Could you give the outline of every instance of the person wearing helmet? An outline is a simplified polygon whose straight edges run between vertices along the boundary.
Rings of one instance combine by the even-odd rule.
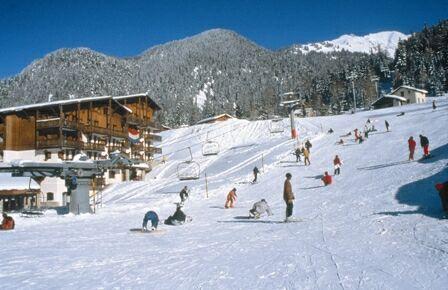
[[[254,218],[258,219],[262,214],[267,213],[268,217],[272,215],[272,212],[268,204],[265,199],[260,199],[262,200],[255,203],[254,203],[252,208],[249,212],[249,216]]]
[[[293,202],[295,198],[293,193],[292,190],[292,186],[290,181],[292,177],[293,176],[289,173],[286,174],[286,179],[284,183],[284,188],[283,197],[286,204],[286,216],[285,221],[289,221],[290,220],[293,213]]]

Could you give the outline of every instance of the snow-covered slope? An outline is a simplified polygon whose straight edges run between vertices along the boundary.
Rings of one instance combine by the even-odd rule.
[[[363,36],[357,36],[352,34],[348,35],[343,35],[336,39],[317,43],[313,43],[302,45],[296,45],[293,47],[295,52],[300,51],[305,54],[311,51],[323,52],[325,53],[344,50],[352,52],[374,53],[378,52],[378,48],[386,52],[388,56],[393,57],[399,41],[407,39],[409,36],[397,31],[385,31],[383,32],[374,33]]]
[[[296,163],[291,153],[296,143],[289,139],[288,130],[275,134],[269,134],[269,121],[250,122],[239,120],[209,125],[201,125],[164,132],[163,150],[168,156],[168,161],[154,169],[146,181],[122,183],[108,188],[103,194],[104,206],[94,215],[70,216],[47,216],[36,219],[24,219],[15,214],[17,229],[10,232],[0,232],[1,242],[0,285],[2,289],[21,288],[46,289],[50,288],[79,289],[103,288],[166,289],[446,289],[448,264],[447,220],[442,220],[439,198],[434,189],[434,182],[448,179],[447,161],[448,155],[448,97],[438,99],[438,109],[433,112],[430,103],[339,116],[310,118],[297,120],[301,141],[308,137],[313,144],[311,151],[311,167]],[[163,219],[174,211],[174,202],[179,200],[178,193],[185,184],[191,188],[191,196],[183,210],[194,218],[191,223],[176,227],[161,225],[159,234],[137,234],[129,232],[130,228],[140,227],[143,214],[150,209],[156,210]],[[407,140],[412,134],[416,139],[420,133],[430,138],[433,158],[414,162],[407,162]],[[292,185],[296,197],[294,213],[305,222],[283,224],[285,206],[282,197],[284,176],[288,171],[293,174]],[[201,178],[193,181],[177,181],[176,170],[179,162],[190,159],[187,147],[191,147],[193,158],[202,167]],[[344,146],[334,144],[349,130],[363,127],[368,117],[378,129],[362,144],[355,144],[350,136]],[[266,198],[275,215],[257,220],[244,220],[253,202]],[[319,178],[324,171],[332,171],[332,160],[337,153],[344,162],[340,176],[336,176],[331,186],[323,188]],[[205,157],[201,155],[202,145],[208,138],[220,142],[220,155]],[[223,209],[226,193],[233,187],[237,188],[238,198],[235,209]],[[262,169],[258,184],[250,184],[254,165]],[[384,132],[384,119],[391,124],[392,132]],[[208,199],[206,195],[205,172],[207,175]],[[406,112],[402,117],[395,116],[401,111]],[[325,134],[330,127],[335,133]]]

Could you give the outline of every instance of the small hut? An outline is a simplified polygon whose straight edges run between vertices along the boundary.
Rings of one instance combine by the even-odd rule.
[[[389,107],[400,106],[404,104],[406,104],[407,100],[406,98],[394,95],[382,95],[381,97],[374,102],[373,102],[371,106],[375,109],[387,108]]]
[[[15,211],[19,211],[25,208],[32,208],[39,207],[40,185],[35,181],[29,177],[13,177],[9,174],[0,174],[0,211],[4,212]]]
[[[226,121],[230,119],[234,119],[236,118],[226,113],[224,113],[216,116],[204,119],[197,122],[196,124],[201,124],[214,123],[219,122]]]

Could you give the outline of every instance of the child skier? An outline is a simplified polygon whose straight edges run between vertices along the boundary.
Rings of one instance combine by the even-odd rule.
[[[181,202],[182,204],[188,199],[189,195],[189,191],[187,186],[183,186],[185,187],[180,191],[179,195],[180,195]]]
[[[307,148],[302,148],[302,153],[304,156],[304,164],[306,165],[310,165],[310,161],[309,156],[310,158],[310,153]]]
[[[151,226],[152,226],[151,230],[156,230],[158,226],[159,220],[159,218],[156,212],[152,211],[148,211],[145,215],[143,221],[142,227],[142,231],[148,231],[147,225],[150,220],[151,222]]]
[[[339,155],[336,155],[333,161],[334,165],[334,175],[339,175],[340,173],[340,167],[342,166],[342,162],[338,156]]]
[[[263,214],[266,212],[268,216],[272,216],[272,212],[270,208],[265,199],[260,199],[262,200],[255,203],[254,204],[252,208],[249,212],[249,216],[257,219]]]
[[[414,152],[416,147],[416,143],[414,139],[413,140],[413,136],[410,136],[408,140],[409,154],[409,161],[414,160]]]
[[[231,208],[235,207],[233,205],[235,201],[237,196],[236,192],[236,188],[234,188],[228,193],[227,198],[225,205],[225,208]]]
[[[259,169],[255,166],[253,170],[254,178],[255,179],[251,182],[253,183],[257,182],[257,177],[259,173]]]
[[[429,150],[429,140],[426,136],[420,135],[419,134],[420,139],[420,143],[422,148],[423,148],[424,156],[422,157],[428,157],[430,155]]]
[[[2,214],[3,218],[2,222],[0,226],[0,230],[13,230],[15,227],[15,222],[13,218],[9,216],[5,213]]]
[[[324,174],[324,175],[321,179],[323,182],[325,186],[327,186],[331,184],[332,182],[332,177],[328,174],[327,170]]]

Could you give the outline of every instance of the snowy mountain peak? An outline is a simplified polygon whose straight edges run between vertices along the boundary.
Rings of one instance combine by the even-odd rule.
[[[363,36],[357,36],[353,34],[349,34],[343,35],[338,38],[333,40],[307,44],[303,45],[295,45],[293,48],[293,53],[297,53],[300,52],[305,54],[311,51],[322,52],[327,53],[335,51],[340,51],[344,50],[352,52],[377,53],[379,49],[384,50],[389,57],[393,57],[399,41],[407,39],[410,35],[406,35],[397,31],[386,31],[382,32],[374,33]]]

